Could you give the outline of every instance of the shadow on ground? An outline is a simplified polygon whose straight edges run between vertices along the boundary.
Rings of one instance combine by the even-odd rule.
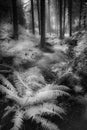
[[[86,111],[87,107],[86,107],[83,105],[78,104],[74,103],[71,105],[71,108],[73,109],[70,110],[66,116],[65,118],[64,116],[64,120],[59,122],[59,124],[58,122],[60,130],[87,130],[87,119],[86,115],[87,117],[86,113],[87,115]]]

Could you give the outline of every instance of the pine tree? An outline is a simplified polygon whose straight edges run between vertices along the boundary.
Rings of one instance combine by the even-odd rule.
[[[66,0],[63,0],[63,6],[64,4],[63,8],[64,6],[63,13],[63,37],[65,33],[65,21],[66,9]]]
[[[12,0],[12,4],[13,16],[13,29],[14,31],[13,35],[14,39],[16,39],[17,41],[18,37],[18,23],[17,10],[17,0]]]
[[[84,30],[86,27],[86,15],[87,9],[86,0],[82,1],[84,2],[83,7],[84,5],[83,13],[84,17],[83,15],[84,25]]]
[[[38,18],[38,22],[39,34],[41,34],[41,28],[40,15],[40,2],[41,1],[37,0],[37,6]]]
[[[80,0],[80,9],[79,22],[79,28],[81,28],[81,24],[82,16],[82,4],[83,4],[82,0]]]
[[[59,13],[59,9],[57,8],[59,8],[58,4],[58,0],[56,0],[56,15],[57,19],[56,17],[57,23],[56,21],[57,25],[57,34],[58,36],[58,32],[59,28],[58,30],[58,26],[59,22],[58,24],[59,20],[59,16],[58,18]]]
[[[51,29],[51,25],[50,16],[50,0],[48,0],[48,30],[50,34],[51,30],[49,29]]]
[[[41,1],[43,0],[40,1],[41,11],[41,40],[40,47],[43,48],[44,48],[45,44],[45,0]]]
[[[59,20],[60,26],[59,24],[60,28],[60,36],[59,36],[61,40],[62,38],[62,0],[59,0],[59,14],[60,22]]]
[[[35,34],[35,30],[34,17],[34,7],[33,0],[31,0],[31,8],[32,20],[32,30],[33,34]]]
[[[72,0],[68,0],[68,14],[69,26],[69,36],[72,36]]]

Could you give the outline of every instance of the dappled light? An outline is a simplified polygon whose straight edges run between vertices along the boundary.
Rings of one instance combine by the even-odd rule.
[[[0,130],[63,130],[87,130],[87,0],[0,0]]]

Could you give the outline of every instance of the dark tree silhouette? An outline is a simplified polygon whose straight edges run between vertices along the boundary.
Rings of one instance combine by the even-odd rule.
[[[17,0],[17,5],[18,3],[17,8],[18,6],[17,10],[18,9],[17,13],[18,11],[18,21],[21,26],[25,27],[26,25],[26,21],[24,16],[25,16],[23,8],[22,0]]]
[[[32,30],[33,34],[35,34],[35,30],[34,17],[34,7],[33,0],[31,0],[31,8],[32,20]]]
[[[37,5],[38,17],[38,22],[39,34],[41,34],[41,28],[40,15],[40,0],[37,0]]]
[[[44,48],[45,44],[45,0],[41,0],[40,2],[41,10],[41,40],[40,47],[43,48]]]
[[[78,1],[80,2],[80,9],[79,22],[79,28],[81,28],[81,24],[82,16],[82,8],[83,0]]]
[[[69,27],[69,36],[72,36],[72,0],[68,0],[68,15]]]
[[[63,9],[63,37],[65,33],[65,21],[66,9],[66,0],[63,0],[63,6],[64,4]]]
[[[59,16],[58,18],[59,14],[59,11],[58,0],[56,0],[56,15],[57,19],[56,17],[57,23],[56,21],[57,25],[57,36],[58,34],[59,30],[58,32],[59,28],[58,30],[58,26],[59,22],[58,24],[59,20]]]
[[[60,30],[60,34],[59,38],[62,39],[62,0],[59,0],[59,20],[60,18],[59,22]]]
[[[84,28],[86,28],[86,11],[84,14]]]
[[[13,32],[14,30],[13,35],[14,39],[18,39],[18,23],[17,10],[17,0],[12,0],[12,4],[13,16]]]
[[[49,34],[51,31],[50,28],[51,30],[51,25],[50,21],[51,23],[50,18],[50,0],[48,0],[48,30]]]
[[[87,9],[86,0],[82,1],[84,2],[83,5],[84,6],[83,11],[83,16],[84,24],[84,28],[86,28],[86,13]]]

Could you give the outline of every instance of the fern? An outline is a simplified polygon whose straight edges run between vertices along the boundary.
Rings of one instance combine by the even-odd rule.
[[[24,92],[24,90],[29,89],[27,85],[25,84],[27,83],[24,83],[19,75],[19,73],[15,71],[13,77],[14,84],[19,95],[22,96],[23,96]],[[30,91],[31,91],[31,90],[30,89]]]
[[[0,81],[5,87],[13,92],[16,92],[14,87],[13,86],[4,76],[0,74]]]
[[[5,112],[2,118],[4,118],[9,115],[9,113],[13,112],[14,110],[15,112],[15,106],[12,107],[8,106],[5,108]]]
[[[27,105],[34,105],[38,103],[39,104],[44,103],[42,102],[47,102],[53,100],[54,100],[59,96],[68,95],[67,92],[66,92],[59,90],[49,90],[45,91],[40,91],[36,93],[34,97],[30,97],[27,102]]]
[[[59,129],[55,124],[51,122],[46,119],[39,116],[37,116],[32,119],[36,120],[37,123],[41,123],[41,124],[45,129],[54,130],[59,130]]]
[[[46,119],[43,115],[58,115],[61,119],[62,117],[61,113],[62,114],[65,114],[65,111],[59,106],[55,104],[55,102],[56,98],[64,95],[68,95],[69,97],[68,91],[67,93],[68,89],[66,86],[60,86],[52,84],[46,84],[43,77],[41,75],[38,74],[40,73],[34,75],[31,71],[28,73],[26,71],[26,76],[25,73],[23,73],[21,74],[15,71],[14,71],[13,75],[13,79],[14,83],[9,82],[3,75],[0,75],[0,91],[3,93],[5,93],[5,98],[14,102],[13,103],[10,107],[10,104],[6,107],[5,112],[2,118],[2,119],[8,117],[10,112],[15,112],[14,116],[12,120],[13,124],[14,124],[11,130],[19,130],[21,127],[23,123],[23,120],[27,120],[32,118],[34,120],[38,123],[41,123],[42,126],[47,129],[52,130],[58,130],[57,126],[53,123]],[[33,83],[33,87],[32,89],[32,85]],[[2,129],[2,125],[1,123],[1,127]],[[31,72],[31,75],[28,75],[30,74]],[[39,77],[37,76],[39,75]],[[21,97],[20,95],[21,93]],[[25,77],[27,78],[24,78]]]
[[[34,68],[28,70],[20,75],[21,78],[25,85],[26,83],[28,87],[29,90],[30,88],[30,92],[32,89],[32,92],[37,92],[37,91],[45,86],[45,80],[40,71],[41,70],[36,67],[32,67]],[[29,92],[29,91],[28,90],[28,92]]]
[[[10,129],[12,130],[19,130],[21,127],[23,123],[23,112],[21,111],[17,111],[15,114],[15,115],[12,121],[14,124],[13,128]]]
[[[33,117],[37,115],[41,115],[45,114],[50,115],[57,115],[61,118],[63,117],[61,115],[62,113],[65,114],[65,111],[63,110],[64,109],[58,106],[53,103],[43,103],[45,104],[37,105],[30,107],[30,109],[25,112],[26,119],[27,118],[29,118]]]

